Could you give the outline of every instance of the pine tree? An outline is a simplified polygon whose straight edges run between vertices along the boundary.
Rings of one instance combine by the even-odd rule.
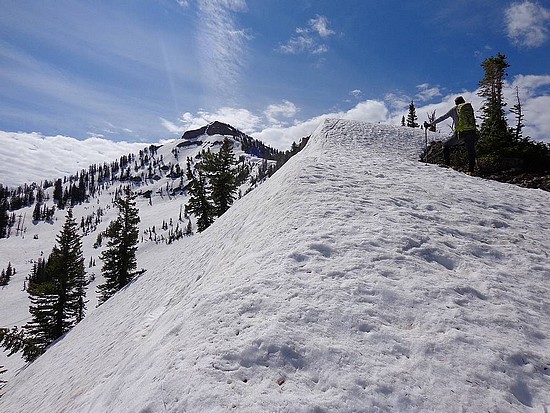
[[[499,53],[496,57],[487,58],[481,65],[485,72],[484,78],[479,83],[480,88],[478,95],[485,99],[481,109],[482,117],[482,121],[480,129],[481,138],[478,146],[480,155],[491,154],[499,156],[507,153],[513,144],[513,135],[509,133],[507,122],[504,109],[506,105],[503,94],[504,82],[507,75],[506,70],[509,66],[505,55]]]
[[[416,122],[417,120],[416,110],[413,101],[412,100],[409,106],[409,110],[407,118],[407,126],[409,127],[416,128],[420,125]]]
[[[38,202],[36,202],[33,212],[33,220],[36,221],[40,221],[42,217],[42,211],[41,204]]]
[[[44,282],[28,290],[31,303],[29,311],[32,317],[31,321],[23,327],[20,338],[37,349],[38,355],[42,354],[45,351],[46,347],[62,335],[56,332],[56,324],[58,320],[57,314],[60,308],[57,304],[56,287],[55,281],[50,278],[49,282]],[[67,320],[62,320],[61,325],[68,329],[68,324]]]
[[[235,168],[236,162],[233,152],[233,143],[227,138],[225,138],[218,153],[206,153],[204,157],[203,166],[202,166],[210,181],[211,197],[216,211],[216,215],[220,216],[228,210],[236,198],[237,188],[237,180]]]
[[[34,360],[43,353],[43,349],[36,346],[33,341],[26,336],[23,330],[16,327],[14,327],[10,330],[6,328],[0,328],[0,346],[4,347],[4,349],[8,351],[8,357],[20,351],[23,353],[23,357],[28,363]]]
[[[57,201],[58,203],[59,208],[63,208],[62,204],[63,192],[62,180],[60,179],[55,180],[53,196],[54,201]]]
[[[124,197],[116,197],[115,202],[118,209],[118,217],[112,222],[111,222],[105,232],[105,236],[108,238],[106,250],[103,251],[100,257],[103,261],[102,271],[106,282],[98,287],[99,299],[99,306],[125,286],[137,275],[137,264],[136,255],[139,238],[139,230],[138,225],[140,221],[138,208],[136,206],[136,195],[132,193],[129,187],[124,188]]]
[[[191,168],[190,160],[188,158],[187,163],[187,172],[189,200],[185,207],[186,213],[194,214],[197,218],[197,228],[198,232],[202,232],[212,224],[214,220],[214,208],[210,201],[208,194],[206,185],[207,185],[205,176],[200,166],[196,169],[196,174]]]
[[[66,221],[56,239],[57,243],[44,266],[42,274],[39,265],[35,266],[27,288],[31,302],[29,310],[33,319],[24,328],[26,339],[34,346],[42,351],[50,344],[67,332],[83,319],[85,312],[85,272],[81,238],[77,231],[77,225],[73,217],[71,208],[66,215]]]
[[[405,116],[403,114],[401,121],[401,126],[406,126]]]
[[[6,238],[8,233],[9,220],[7,200],[0,194],[0,239],[2,238]],[[2,189],[2,187],[0,184],[0,189]]]
[[[28,278],[27,290],[32,289],[33,285],[38,285],[44,282],[49,281],[46,274],[46,270],[47,260],[40,258],[34,263],[30,274]]]
[[[11,265],[10,261],[6,270],[3,269],[1,273],[0,274],[0,286],[7,286],[9,283],[11,278],[15,272],[14,271]]]

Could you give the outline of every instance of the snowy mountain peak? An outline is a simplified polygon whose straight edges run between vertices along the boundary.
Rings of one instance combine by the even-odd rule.
[[[217,135],[238,137],[245,136],[245,134],[230,125],[218,121],[214,121],[200,128],[192,130],[187,131],[183,134],[182,139],[187,140],[191,140],[203,135],[209,135],[207,136]]]
[[[550,308],[544,298],[550,294],[547,248],[550,243],[548,193],[477,179],[416,161],[425,136],[420,130],[342,120],[327,120],[315,131],[305,149],[289,160],[272,178],[238,201],[205,232],[176,244],[142,251],[139,261],[148,271],[91,314],[6,386],[0,402],[0,412],[51,412],[387,412],[542,411],[550,405],[550,335]]]

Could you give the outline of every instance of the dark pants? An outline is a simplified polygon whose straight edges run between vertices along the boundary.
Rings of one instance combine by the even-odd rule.
[[[450,164],[450,152],[451,148],[460,144],[464,143],[467,151],[468,157],[468,171],[472,173],[474,172],[476,156],[476,152],[475,145],[477,140],[477,136],[475,131],[468,131],[464,132],[461,132],[459,137],[456,132],[446,141],[443,144],[443,155],[445,164],[448,165]]]

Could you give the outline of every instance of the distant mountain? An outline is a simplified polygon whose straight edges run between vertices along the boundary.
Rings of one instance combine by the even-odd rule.
[[[223,123],[218,121],[215,121],[198,129],[192,130],[187,131],[183,134],[182,139],[190,140],[191,139],[196,139],[197,137],[205,135],[210,136],[214,135],[231,136],[237,138],[246,137],[247,135],[228,124]]]
[[[342,120],[326,120],[312,136],[307,146],[267,181],[241,199],[203,233],[167,245],[160,240],[162,220],[168,228],[175,227],[183,198],[169,190],[178,180],[158,171],[176,161],[177,142],[154,152],[159,181],[146,177],[140,186],[151,191],[152,200],[141,198],[138,205],[143,222],[138,261],[147,271],[87,317],[32,364],[22,370],[1,390],[0,411],[13,413],[56,412],[120,413],[141,412],[310,412],[323,413],[382,412],[542,412],[550,405],[549,374],[550,340],[548,247],[550,243],[548,193],[473,177],[417,161],[425,142],[422,130]],[[38,248],[43,239],[60,225],[55,221],[32,226],[8,248],[1,239],[2,257],[18,258],[18,273],[24,274],[23,249]],[[109,201],[119,187],[119,181],[104,185],[97,197],[74,208],[83,217],[102,205],[106,210],[97,232],[112,213]],[[14,276],[7,289],[0,290],[1,311],[10,306],[22,287],[22,276]],[[200,147],[179,148],[178,157],[193,157],[198,149],[214,149],[223,135],[202,135]],[[0,314],[8,325],[22,315]],[[85,256],[95,252],[85,236]]]
[[[181,138],[187,142],[179,145],[187,146],[196,144],[196,140],[201,136],[207,136],[220,135],[230,137],[241,143],[242,150],[248,154],[266,159],[280,161],[286,161],[289,157],[289,153],[294,154],[303,148],[307,142],[308,137],[304,137],[299,143],[295,143],[292,148],[288,151],[283,152],[266,145],[263,142],[252,137],[227,124],[217,121],[215,121],[198,129],[185,132]]]

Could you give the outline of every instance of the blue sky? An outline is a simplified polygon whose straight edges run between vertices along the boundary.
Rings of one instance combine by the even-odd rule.
[[[549,3],[532,1],[476,0],[417,0],[410,2],[387,0],[192,0],[90,1],[62,0],[24,1],[0,0],[0,132],[37,132],[43,137],[61,135],[80,140],[96,137],[117,141],[152,142],[177,137],[184,131],[216,119],[225,121],[281,149],[310,132],[324,115],[397,123],[413,98],[421,122],[428,110],[443,114],[459,92],[476,102],[476,89],[483,74],[481,61],[500,52],[508,56],[510,94],[517,84],[526,109],[527,132],[537,139],[550,140],[550,17]]]

